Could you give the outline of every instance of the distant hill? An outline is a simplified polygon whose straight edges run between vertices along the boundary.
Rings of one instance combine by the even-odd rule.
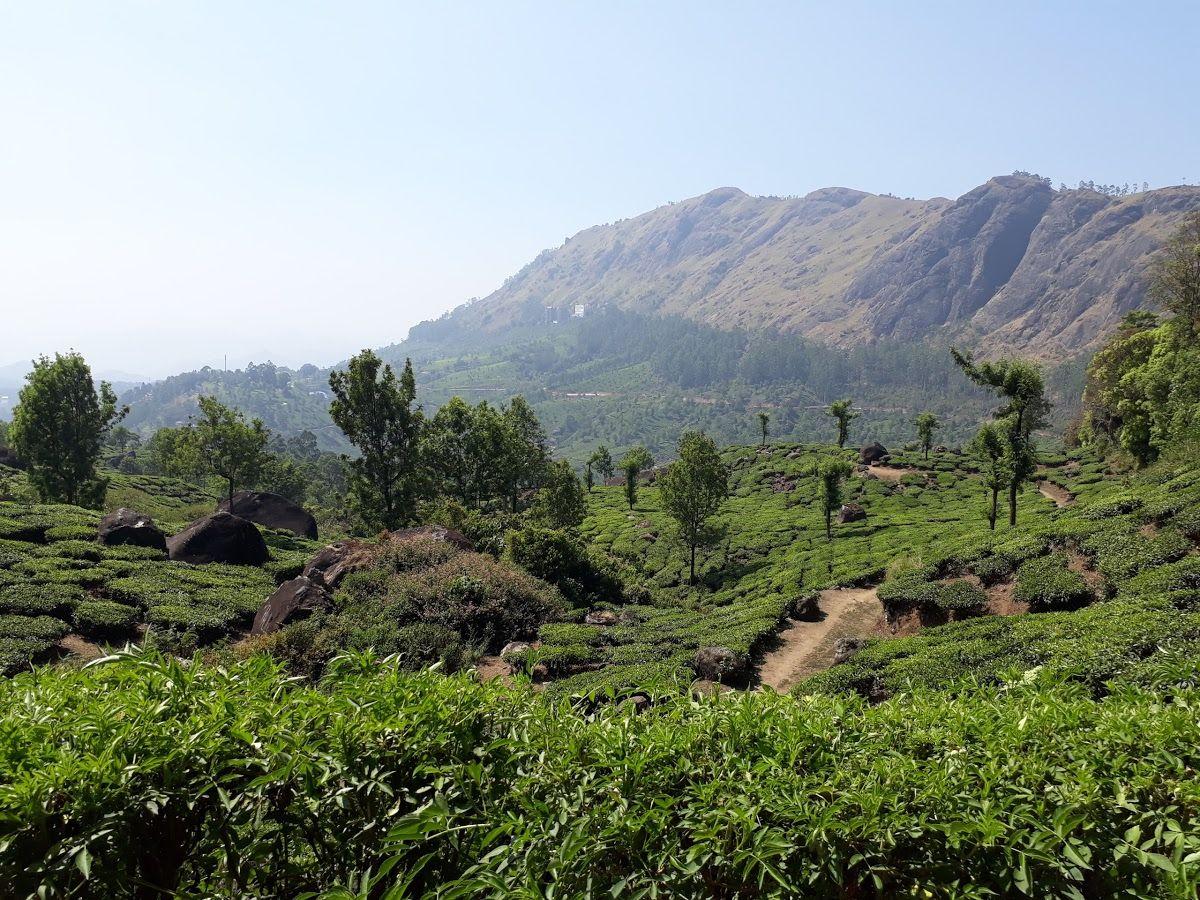
[[[774,434],[799,440],[832,439],[823,408],[831,399],[851,395],[863,411],[854,439],[910,440],[915,412],[931,408],[946,422],[941,438],[949,444],[964,441],[991,407],[991,398],[968,385],[951,364],[945,348],[952,340],[993,354],[1012,351],[1045,362],[1056,403],[1055,429],[1076,410],[1087,356],[1126,311],[1145,304],[1145,271],[1153,252],[1189,211],[1200,209],[1200,187],[1174,187],[1117,196],[1090,189],[1056,190],[1036,175],[995,177],[957,199],[913,200],[830,187],[799,198],[752,197],[735,188],[723,188],[619,222],[590,228],[543,253],[492,294],[413,328],[405,341],[381,349],[388,362],[415,360],[419,399],[430,412],[452,395],[499,402],[521,393],[532,401],[561,454],[578,462],[600,442],[620,448],[643,442],[659,455],[670,452],[682,428],[702,428],[724,444],[752,440],[757,426],[753,410],[770,410]],[[294,371],[265,364],[234,373],[204,369],[125,392],[132,427],[144,432],[187,420],[200,393],[213,393],[285,434],[311,428],[327,450],[347,449],[327,413],[328,370],[309,366]]]
[[[723,188],[619,222],[587,229],[541,255],[493,293],[413,332],[420,337],[450,336],[479,329],[495,332],[603,307],[687,318],[721,328],[773,329],[840,346],[855,346],[883,339],[920,340],[946,330],[986,349],[1057,359],[1093,348],[1126,311],[1145,303],[1144,272],[1151,254],[1188,212],[1200,209],[1200,187],[1171,187],[1118,197],[1091,190],[1054,190],[1046,180],[1029,174],[996,177],[954,201],[900,199],[841,188],[822,189],[801,198],[752,197],[735,188]]]
[[[251,364],[244,370],[225,371],[208,368],[175,376],[128,390],[121,394],[121,401],[131,408],[124,425],[147,436],[158,428],[181,425],[198,412],[197,401],[200,395],[214,395],[222,402],[263,420],[268,429],[284,435],[292,435],[307,429],[314,432],[322,449],[344,452],[349,445],[328,417],[328,370],[309,365],[296,370],[264,364]]]

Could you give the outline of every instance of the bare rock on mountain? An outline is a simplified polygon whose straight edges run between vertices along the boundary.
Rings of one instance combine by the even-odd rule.
[[[268,549],[259,531],[253,523],[227,512],[218,512],[193,522],[178,534],[168,539],[167,544],[170,560],[198,564],[223,563],[245,565],[262,565],[269,557]]]
[[[999,176],[955,199],[908,200],[833,187],[800,198],[752,197],[734,188],[723,188],[622,221],[581,231],[556,250],[546,251],[490,296],[415,330],[430,337],[543,323],[549,310],[613,306],[638,313],[685,317],[715,326],[791,331],[822,342],[848,346],[885,339],[918,340],[942,333],[964,339],[986,352],[1009,351],[1055,359],[1096,345],[1128,309],[1145,304],[1145,270],[1151,255],[1189,211],[1200,210],[1200,187],[1173,187],[1117,198],[1086,190],[1056,191],[1035,175]]]
[[[865,320],[872,335],[909,340],[920,338],[941,326],[965,321],[984,306],[1006,283],[1021,262],[1033,232],[1055,195],[1049,184],[1031,176],[1007,176],[995,178],[962,196],[912,237],[871,264],[847,291],[848,302],[870,302]]]
[[[218,508],[267,528],[290,531],[299,536],[315,540],[319,534],[315,518],[301,506],[278,494],[262,491],[238,491],[233,496],[232,508],[228,500],[222,500]]]
[[[157,549],[167,555],[167,540],[164,532],[156,525],[151,517],[123,507],[102,517],[98,528],[97,539],[99,543],[110,546],[127,545]]]

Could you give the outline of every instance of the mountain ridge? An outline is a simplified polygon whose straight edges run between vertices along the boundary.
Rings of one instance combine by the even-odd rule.
[[[1015,352],[1043,359],[1073,356],[1094,347],[1128,310],[1145,305],[1145,270],[1154,251],[1187,213],[1200,209],[1200,187],[1172,186],[1117,197],[1086,188],[1055,190],[1039,176],[1018,174],[995,177],[958,198],[905,199],[839,187],[821,188],[798,198],[757,197],[728,186],[617,222],[585,229],[534,259],[489,296],[458,307],[440,322],[494,332],[541,321],[550,309],[614,305],[626,311],[680,316],[718,327],[779,330],[841,347],[883,339],[923,340],[947,328],[987,352]]]

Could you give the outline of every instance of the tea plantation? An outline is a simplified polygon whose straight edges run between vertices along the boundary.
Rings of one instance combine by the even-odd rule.
[[[272,557],[262,568],[211,564],[200,566],[168,561],[158,549],[129,546],[105,546],[95,542],[101,513],[76,507],[0,501],[0,673],[10,674],[36,663],[70,655],[60,642],[71,633],[85,641],[72,649],[99,656],[102,646],[144,641],[172,652],[189,654],[199,647],[243,631],[276,583],[297,574],[318,545],[284,532],[263,531]],[[215,500],[179,481],[143,477],[139,483],[116,476],[117,499],[137,499],[142,507],[167,515],[212,510]],[[186,520],[158,520],[168,534],[182,527]]]
[[[1043,474],[1073,498],[1065,507],[1031,489],[1022,494],[1017,528],[987,529],[985,493],[968,457],[895,453],[887,466],[849,478],[845,500],[862,506],[866,518],[834,525],[830,541],[817,503],[813,463],[843,452],[817,445],[728,448],[731,493],[717,517],[724,534],[702,557],[695,587],[655,486],[643,485],[631,510],[621,487],[596,487],[580,530],[604,576],[586,585],[562,578],[562,593],[512,567],[521,554],[515,536],[499,559],[428,541],[394,545],[335,594],[337,608],[231,653],[192,654],[237,640],[274,584],[296,573],[321,545],[265,531],[272,557],[264,568],[167,562],[157,551],[96,544],[98,513],[67,506],[0,503],[0,665],[15,676],[0,681],[0,882],[12,896],[635,897],[1195,897],[1200,881],[1200,470],[1185,456],[1130,475],[1082,452],[1044,458]],[[689,689],[697,648],[720,645],[761,661],[782,625],[820,589],[878,585],[878,625],[848,660],[802,682],[789,694],[750,689],[704,696]],[[441,643],[462,622],[495,652],[497,622],[506,628],[519,630],[551,616],[519,663],[537,673],[484,681],[464,670],[469,641]],[[203,497],[154,479],[119,486],[154,498],[171,531]],[[71,658],[73,640],[109,654],[88,665],[36,665]]]

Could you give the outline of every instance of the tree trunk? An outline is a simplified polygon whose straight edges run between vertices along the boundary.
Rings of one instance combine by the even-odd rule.
[[[232,515],[233,511],[234,480],[234,479],[232,477],[228,479],[228,501],[229,511]]]
[[[693,542],[690,548],[690,584],[694,585],[696,581],[695,570],[696,546]]]
[[[832,512],[829,510],[825,510],[825,525],[827,536],[827,542],[832,540],[831,522],[832,520]]]

